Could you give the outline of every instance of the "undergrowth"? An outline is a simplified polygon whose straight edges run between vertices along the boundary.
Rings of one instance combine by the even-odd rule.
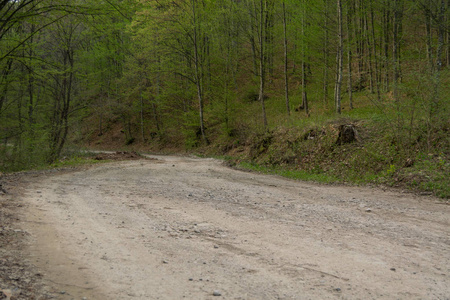
[[[232,163],[241,168],[266,173],[279,175],[295,179],[328,183],[377,184],[408,189],[425,194],[433,194],[442,198],[450,198],[450,171],[448,134],[448,123],[443,121],[431,136],[426,137],[422,128],[407,129],[403,132],[395,131],[390,118],[384,115],[366,114],[372,118],[359,119],[349,116],[331,120],[315,120],[308,125],[304,120],[303,126],[282,126],[260,133],[249,135],[245,141],[241,137],[238,144],[235,139],[221,140],[222,144],[216,145],[216,149],[222,149]],[[351,126],[356,132],[355,140],[345,143],[339,142],[340,128]],[[430,140],[433,144],[430,149]]]

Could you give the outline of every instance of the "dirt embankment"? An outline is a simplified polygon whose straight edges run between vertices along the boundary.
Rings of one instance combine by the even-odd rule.
[[[18,218],[13,224],[26,237],[27,245],[18,250],[28,262],[24,269],[31,266],[39,280],[35,295],[63,299],[339,299],[447,299],[450,294],[450,207],[437,199],[375,189],[317,185],[238,171],[224,167],[218,160],[175,157],[153,157],[153,160],[140,160],[103,164],[81,171],[27,178],[22,194],[15,197],[1,196],[2,205],[17,205],[11,209]],[[0,288],[18,294],[7,279]]]

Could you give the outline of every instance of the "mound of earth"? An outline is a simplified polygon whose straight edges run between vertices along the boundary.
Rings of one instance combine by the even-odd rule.
[[[132,152],[124,151],[117,151],[113,153],[99,153],[93,158],[96,160],[136,160],[143,159],[146,157],[144,157],[138,153],[133,151]]]

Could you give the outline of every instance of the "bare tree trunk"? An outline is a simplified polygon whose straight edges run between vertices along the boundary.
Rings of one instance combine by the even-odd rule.
[[[353,88],[352,77],[352,43],[353,43],[351,26],[352,12],[353,14],[349,3],[347,10],[347,37],[348,41],[347,52],[348,74],[348,87],[349,103],[350,109],[353,109],[353,96],[352,92]]]
[[[28,128],[31,139],[33,140],[34,134],[34,112],[35,102],[34,95],[35,97],[34,87],[35,89],[34,82],[34,69],[32,65],[33,63],[34,52],[33,50],[34,36],[32,36],[27,44],[29,48],[27,55],[29,58],[29,64],[27,68],[27,75],[28,83],[27,87],[28,99]],[[35,26],[31,25],[30,31],[31,33],[35,31]],[[33,151],[32,147],[29,151]]]
[[[394,85],[394,98],[397,103],[399,100],[398,87],[400,79],[400,48],[402,29],[403,5],[403,0],[394,0],[394,17],[393,24],[394,28],[393,33],[393,49]]]
[[[307,72],[306,53],[306,49],[305,45],[306,41],[305,36],[305,22],[306,12],[304,7],[303,6],[302,21],[302,39],[303,37],[302,46],[302,106],[305,111],[306,115],[309,116],[309,109],[307,93]]]
[[[6,101],[6,99],[9,87],[9,82],[8,77],[10,73],[11,73],[13,60],[11,59],[9,59],[6,64],[6,68],[3,70],[2,74],[1,83],[3,83],[3,88],[0,95],[0,118],[2,114],[2,109],[4,104]]]
[[[365,23],[365,37],[367,45],[368,63],[369,81],[370,93],[374,94],[374,82],[376,79],[374,81],[374,75],[372,55],[372,48],[376,47],[373,43],[373,46],[372,44],[369,33],[369,23],[367,14],[366,11],[364,15]]]
[[[198,21],[197,0],[191,0],[192,5],[193,19],[194,24],[193,29],[193,38],[194,56],[195,78],[199,107],[200,128],[202,139],[205,143],[208,143],[205,132],[204,121],[204,105],[202,81],[202,76],[200,68],[201,68],[199,58],[199,44]]]
[[[48,160],[51,163],[57,160],[61,153],[66,141],[69,127],[68,123],[70,106],[72,101],[72,97],[74,78],[74,51],[71,39],[66,42],[67,49],[63,49],[63,60],[64,72],[61,76],[59,84],[57,81],[56,85],[60,89],[55,91],[55,97],[52,125],[50,152]]]
[[[272,83],[272,79],[274,74],[274,44],[273,42],[274,38],[273,34],[274,18],[273,14],[274,4],[273,0],[265,0],[265,45],[266,43],[265,49],[266,53],[265,55],[266,63],[269,75],[269,82]]]
[[[440,0],[440,6],[438,14],[438,37],[437,58],[437,71],[439,72],[442,70],[443,64],[444,40],[444,36],[446,31],[445,18],[446,6],[444,0]]]
[[[354,24],[353,29],[354,27],[355,44],[356,48],[355,48],[357,64],[357,70],[356,75],[357,73],[356,86],[358,91],[359,91],[365,88],[366,75],[364,55],[365,55],[365,21],[363,13],[363,5],[361,0],[357,1],[349,1],[349,5],[355,5],[352,3],[356,3],[354,18]]]
[[[428,8],[425,8],[425,14],[426,34],[427,54],[428,63],[429,63],[430,72],[433,73],[434,65],[433,61],[432,44],[432,24],[431,26],[432,19],[432,15],[430,9],[431,9],[430,0],[426,0],[429,2],[427,2]]]
[[[343,35],[342,8],[342,4],[341,0],[337,0],[338,25],[338,41],[339,41],[337,53],[337,70],[336,74],[335,95],[335,102],[336,112],[341,115],[341,91],[343,72]]]
[[[287,112],[288,115],[290,115],[289,94],[289,88],[288,67],[288,52],[287,31],[287,24],[286,13],[285,2],[284,0],[282,4],[283,12],[283,20],[284,40],[284,71],[285,91],[285,100]]]
[[[390,87],[390,74],[389,70],[390,58],[389,52],[390,38],[390,6],[391,0],[385,0],[385,4],[383,8],[384,9],[383,20],[384,50],[384,60],[383,67],[385,71],[384,81],[385,83],[385,91],[389,91]]]
[[[378,102],[382,101],[381,100],[380,86],[381,82],[381,74],[379,68],[379,64],[377,52],[377,44],[375,32],[374,12],[373,5],[373,0],[370,0],[370,9],[371,25],[371,29],[372,45],[374,61],[375,69],[375,84]]]
[[[257,58],[256,43],[255,39],[253,36],[250,38],[252,51],[253,65],[253,71],[255,75],[258,74],[258,67]]]
[[[140,118],[141,132],[141,136],[142,142],[144,142],[146,141],[144,131],[145,133],[144,126],[144,101],[142,93],[142,91],[141,90],[140,99]]]
[[[152,105],[153,111],[154,119],[156,126],[158,135],[159,134],[161,134],[161,130],[163,129],[163,125],[161,119],[161,118],[158,113],[158,108],[156,103],[153,103]],[[160,102],[159,101],[161,92],[161,76],[160,65],[161,61],[159,55],[158,58],[158,68],[156,82],[156,101]]]
[[[259,35],[260,57],[260,62],[259,60],[260,65],[259,72],[260,77],[259,98],[262,107],[262,111],[264,128],[267,128],[268,124],[266,115],[264,99],[265,85],[265,78],[266,72],[265,67],[265,33],[264,35],[265,24],[264,20],[265,14],[265,8],[266,0],[260,0],[260,20]]]
[[[447,45],[446,50],[446,66],[450,66],[450,30],[446,30],[445,33],[446,38],[445,39],[445,44]],[[450,20],[450,13],[449,15],[450,7],[450,0],[448,0],[446,5],[446,9],[447,13],[445,16],[445,23],[448,24],[449,24]]]
[[[257,41],[256,41],[254,32],[257,31],[256,35],[259,35],[259,28],[256,21],[258,17],[257,10],[258,12],[257,6],[255,0],[253,0],[253,9],[254,15],[252,15],[252,11],[251,9],[249,10],[250,18],[250,26],[252,30],[251,32],[250,39],[251,46],[252,50],[253,66],[253,72],[256,77],[258,73],[258,64],[257,45]]]
[[[324,7],[325,11],[324,18],[324,27],[325,33],[323,53],[324,64],[323,77],[323,83],[324,105],[327,106],[328,104],[328,76],[329,60],[328,62],[329,54],[328,48],[329,42],[329,36],[328,19],[329,15],[328,14],[328,0],[324,0]]]
[[[450,66],[450,30],[446,30],[445,32],[446,38],[445,38],[446,52],[446,66]],[[446,11],[447,13],[445,15],[445,24],[449,24],[450,20],[450,0],[448,0],[446,4]]]
[[[103,134],[103,111],[100,111],[99,116],[99,131],[98,136],[102,136]]]
[[[307,67],[305,60],[305,58],[303,55],[302,68],[302,106],[305,111],[306,114],[309,118],[309,108],[307,92],[307,78],[306,74],[307,70],[306,71]]]

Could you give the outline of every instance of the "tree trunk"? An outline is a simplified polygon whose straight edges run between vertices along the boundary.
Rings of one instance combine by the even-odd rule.
[[[343,72],[343,35],[342,8],[342,4],[341,0],[337,0],[338,27],[338,41],[339,41],[337,53],[337,70],[336,74],[335,95],[335,102],[336,112],[341,115],[341,92]]]
[[[259,94],[259,100],[261,104],[262,108],[262,112],[264,128],[267,129],[268,124],[266,115],[264,99],[265,85],[265,78],[266,72],[265,67],[265,36],[264,32],[265,26],[264,27],[265,8],[266,0],[260,0],[260,13],[259,17],[260,17],[259,35],[260,57],[259,61],[260,65],[259,72],[260,81]]]
[[[444,40],[444,36],[446,31],[445,16],[446,6],[444,0],[440,0],[440,6],[438,14],[438,40],[437,55],[436,59],[437,59],[436,66],[438,74],[438,77],[443,66],[443,62]]]
[[[193,17],[193,38],[194,58],[195,76],[195,80],[199,105],[199,110],[200,128],[202,139],[205,143],[208,143],[205,132],[204,121],[204,109],[203,105],[204,105],[202,85],[202,77],[200,68],[201,68],[199,60],[199,51],[198,24],[198,14],[196,4],[197,6],[197,0],[191,0],[192,5]]]
[[[273,13],[274,5],[273,1],[269,0],[265,0],[265,48],[266,53],[265,57],[266,59],[266,63],[269,75],[269,81],[271,84],[274,73],[274,46],[273,39],[274,41],[273,31],[274,21],[274,17]]]
[[[328,62],[329,54],[328,48],[329,40],[328,18],[329,17],[328,12],[328,0],[324,0],[324,8],[325,12],[324,17],[324,27],[325,33],[323,51],[324,66],[323,75],[323,99],[325,107],[328,105],[328,76],[329,60]]]
[[[393,72],[394,76],[393,80],[394,88],[394,98],[397,103],[399,100],[398,87],[401,75],[400,74],[400,49],[402,29],[403,5],[403,0],[394,0],[394,17],[393,24],[394,28],[393,33],[393,65],[394,69]]]
[[[383,25],[384,45],[384,60],[383,67],[385,71],[384,81],[385,85],[385,91],[389,91],[390,87],[390,74],[389,70],[390,58],[389,50],[390,42],[390,28],[391,30],[390,21],[390,4],[392,0],[385,0],[385,4],[383,8],[384,10],[383,17],[383,21],[384,27]]]
[[[145,142],[146,140],[145,136],[144,123],[144,101],[142,93],[142,91],[141,90],[140,97],[140,118],[141,132],[141,136],[142,142]]]
[[[6,64],[6,68],[3,70],[2,74],[2,78],[3,88],[0,95],[0,118],[2,114],[2,109],[4,104],[5,104],[8,91],[9,87],[9,81],[8,77],[11,72],[12,68],[13,60],[11,59],[9,59]]]
[[[54,116],[53,119],[50,152],[48,162],[52,163],[59,158],[66,141],[69,127],[68,123],[69,113],[72,97],[72,92],[74,76],[74,51],[71,47],[70,43],[66,46],[70,49],[63,50],[64,70],[64,74],[62,74],[61,82],[55,86],[60,86],[60,90],[56,91],[55,98]]]
[[[370,9],[371,27],[371,31],[372,45],[374,61],[375,69],[375,84],[378,102],[381,102],[381,95],[380,88],[381,80],[381,76],[379,68],[379,64],[377,50],[377,42],[375,32],[374,12],[373,5],[373,0],[370,0]]]
[[[434,65],[433,61],[432,44],[432,15],[430,9],[431,9],[430,0],[427,0],[428,8],[425,8],[424,12],[425,16],[426,38],[427,52],[427,56],[430,72],[431,73],[433,73]]]
[[[282,4],[283,12],[283,23],[284,43],[284,71],[285,101],[288,116],[289,115],[290,115],[289,92],[289,88],[288,67],[288,52],[287,31],[287,24],[286,13],[285,2],[284,0]]]
[[[371,40],[369,34],[369,23],[367,14],[366,11],[364,15],[365,23],[365,34],[364,34],[367,45],[368,63],[369,81],[370,93],[374,94],[374,75],[372,55],[372,50],[375,46],[376,45],[372,45]]]
[[[349,103],[350,109],[353,109],[353,96],[352,92],[353,88],[352,77],[352,41],[353,43],[351,25],[352,13],[350,5],[348,5],[347,12],[347,37],[348,41],[347,50],[348,75],[348,87]]]
[[[445,45],[447,45],[446,50],[446,66],[450,66],[450,30],[446,30],[445,33],[446,36],[445,41]],[[447,13],[445,15],[445,24],[449,24],[450,22],[450,0],[448,0],[446,4],[446,11]]]
[[[303,37],[302,46],[302,106],[307,116],[309,116],[309,109],[307,93],[307,69],[306,54],[306,50],[305,43],[306,45],[305,31],[306,33],[305,26],[305,22],[306,12],[304,7],[303,6],[302,19],[302,39]],[[303,5],[305,5],[304,2]]]
[[[446,30],[445,35],[446,36],[445,41],[446,46],[447,44],[446,51],[446,66],[450,66],[450,30]],[[448,24],[450,23],[450,0],[448,0],[446,5],[446,9],[447,13],[445,16],[445,23]]]

